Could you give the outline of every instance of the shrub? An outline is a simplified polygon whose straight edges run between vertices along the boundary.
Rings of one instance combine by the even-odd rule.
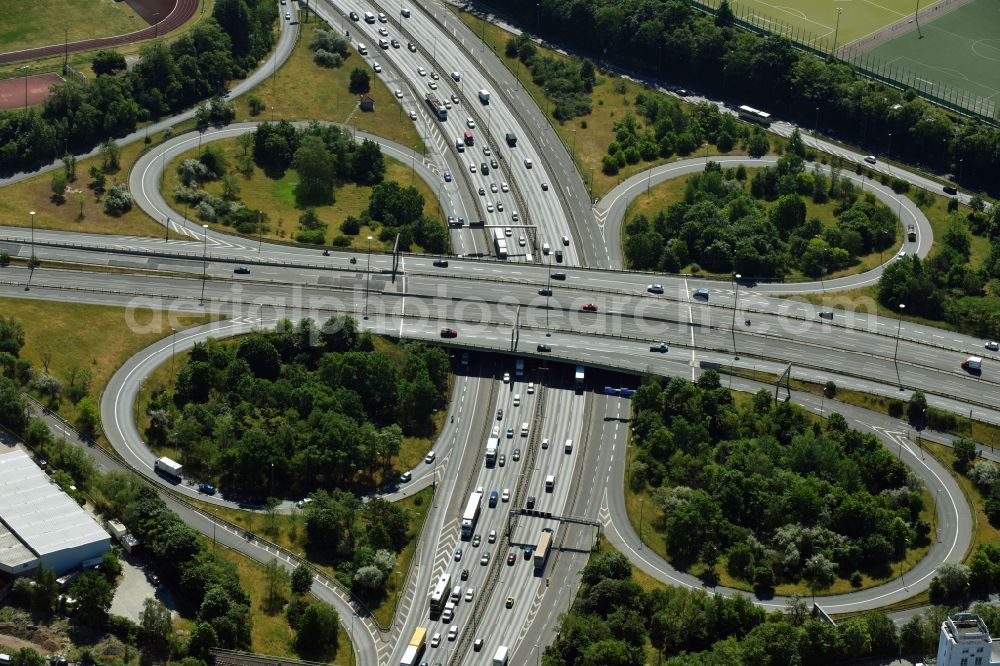
[[[337,54],[322,49],[315,51],[314,60],[318,65],[329,68],[337,68],[342,66],[343,62],[343,57]]]
[[[332,244],[335,247],[350,247],[351,243],[351,239],[346,236],[338,236],[333,239]]]
[[[340,230],[343,234],[350,235],[359,235],[361,224],[359,220],[353,216],[349,216],[340,224]]]
[[[301,243],[320,245],[324,244],[325,240],[325,229],[313,229],[311,230],[300,230],[296,235],[296,240]]]
[[[130,211],[133,204],[133,200],[125,184],[116,184],[110,187],[104,202],[104,209],[107,214],[117,217]]]
[[[258,116],[266,109],[266,105],[263,100],[256,96],[250,96],[248,99],[248,108],[251,116]]]
[[[196,208],[198,218],[207,222],[214,222],[217,218],[217,213],[214,207],[207,201],[201,201]]]

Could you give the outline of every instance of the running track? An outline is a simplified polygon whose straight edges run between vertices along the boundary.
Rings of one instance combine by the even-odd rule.
[[[154,38],[154,36],[166,34],[182,26],[194,15],[198,7],[199,0],[175,0],[174,6],[169,15],[156,26],[152,26],[133,32],[115,36],[77,41],[68,44],[68,51],[77,52],[120,45]],[[29,60],[63,54],[67,48],[63,43],[47,46],[34,48],[0,54],[0,64]],[[165,5],[169,6],[170,0],[166,0]]]

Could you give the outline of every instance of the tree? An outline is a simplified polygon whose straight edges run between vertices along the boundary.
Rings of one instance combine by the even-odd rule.
[[[264,567],[264,576],[266,584],[266,589],[264,603],[265,608],[271,612],[275,612],[284,604],[289,587],[291,577],[285,568],[280,564],[276,558],[272,558]]]
[[[104,201],[104,209],[107,214],[114,216],[119,216],[124,214],[131,210],[133,203],[132,197],[128,190],[127,186],[123,184],[114,184],[108,191]]]
[[[331,198],[334,179],[336,172],[336,162],[334,156],[327,148],[322,139],[316,136],[304,136],[299,148],[294,152],[293,165],[299,176],[299,181],[295,188],[296,200],[300,206],[316,203],[327,203]]]
[[[32,648],[24,647],[14,652],[11,656],[11,666],[46,666],[48,663],[45,658]]]
[[[366,69],[358,68],[353,68],[350,74],[349,91],[355,94],[362,94],[370,91],[370,75]]]
[[[936,574],[931,583],[931,599],[935,602],[942,600],[960,600],[965,599],[969,591],[970,571],[968,567],[959,563],[946,562],[938,566]]]
[[[248,96],[248,108],[251,116],[255,117],[261,114],[266,109],[266,105],[264,101],[255,95]]]
[[[379,144],[374,141],[366,139],[358,146],[353,155],[352,164],[353,179],[359,184],[366,185],[375,185],[382,182],[386,168],[384,157]],[[422,211],[422,203],[421,209],[413,219],[417,219]]]
[[[954,465],[958,471],[965,473],[968,469],[970,465],[977,457],[978,453],[975,440],[960,438],[953,442],[953,448],[956,458]]]
[[[128,68],[124,55],[114,50],[108,49],[103,49],[98,51],[94,54],[91,66],[96,76],[107,75],[113,75]]]
[[[208,622],[198,622],[192,631],[187,644],[187,651],[189,655],[205,660],[211,659],[211,649],[219,645],[218,637],[213,627]]]
[[[307,606],[300,619],[296,640],[298,648],[306,654],[316,655],[337,649],[337,630],[339,618],[335,609],[327,604],[319,601],[314,601]]]
[[[593,62],[588,58],[584,58],[580,64],[579,76],[585,92],[591,92],[596,82],[596,72]]]
[[[59,203],[63,203],[65,200],[65,194],[67,187],[67,179],[64,173],[60,172],[54,172],[52,176],[50,185],[53,196],[53,200]]]
[[[815,599],[815,593],[819,590],[825,589],[832,585],[835,579],[835,564],[821,554],[817,553],[806,560],[803,569],[803,576],[807,581]]]
[[[5,352],[17,357],[25,342],[24,331],[23,326],[14,318],[0,314],[0,352]]]
[[[120,168],[120,149],[118,145],[114,140],[109,138],[102,143],[100,153],[102,160],[102,168],[103,172],[116,171]]]
[[[154,598],[146,598],[143,602],[143,609],[140,614],[140,625],[143,641],[155,651],[162,653],[170,647],[170,638],[172,631],[172,620],[170,612],[163,603]]]
[[[926,417],[927,405],[927,401],[924,393],[918,390],[913,393],[909,401],[907,410],[909,422],[916,428],[920,428],[924,424]]]
[[[377,567],[373,565],[369,565],[358,568],[354,575],[353,580],[354,585],[368,591],[373,591],[381,588],[385,581],[385,574]]]
[[[74,155],[68,153],[63,156],[64,171],[67,181],[72,182],[76,181],[76,167],[77,161]]]
[[[77,419],[76,423],[81,432],[90,437],[95,437],[97,427],[100,422],[100,416],[96,405],[90,396],[86,396],[77,403]]]
[[[747,142],[747,151],[750,156],[756,158],[763,156],[770,150],[770,144],[768,139],[762,128],[755,126]]]
[[[106,177],[101,169],[100,169],[95,165],[90,168],[89,172],[88,172],[92,180],[89,186],[99,198],[105,191],[106,181]]]
[[[294,595],[301,596],[307,594],[311,588],[313,580],[313,573],[307,565],[303,564],[299,564],[293,571],[291,575],[291,590]]]
[[[103,627],[107,619],[107,615],[113,599],[113,590],[109,582],[97,572],[92,570],[83,573],[74,583],[71,588],[70,594],[75,598],[77,603],[74,615],[82,624],[95,628]]]

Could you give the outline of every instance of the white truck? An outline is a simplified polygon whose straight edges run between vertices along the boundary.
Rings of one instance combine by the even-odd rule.
[[[509,650],[507,646],[500,645],[493,657],[493,666],[507,666],[509,657]]]
[[[489,437],[486,448],[486,464],[489,466],[495,464],[499,442],[498,437]]]
[[[478,94],[481,102],[483,105],[489,104],[490,96],[490,92],[484,89],[481,89]]]
[[[182,465],[166,457],[160,457],[155,461],[154,466],[155,470],[178,480],[183,479],[183,469]]]
[[[982,366],[982,358],[977,356],[971,356],[961,363],[961,367],[966,370],[975,373],[981,372]]]

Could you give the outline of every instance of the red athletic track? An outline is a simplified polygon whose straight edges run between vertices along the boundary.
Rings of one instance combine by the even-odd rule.
[[[67,44],[68,48],[62,44],[53,45],[0,54],[0,64],[29,60],[63,54],[65,50],[76,52],[120,45],[150,39],[157,35],[164,35],[180,27],[190,19],[196,12],[199,0],[160,0],[163,6],[163,12],[167,11],[174,2],[173,7],[168,16],[157,25],[148,27],[134,32],[110,37],[84,40]],[[145,7],[137,9],[142,16],[149,12]]]

